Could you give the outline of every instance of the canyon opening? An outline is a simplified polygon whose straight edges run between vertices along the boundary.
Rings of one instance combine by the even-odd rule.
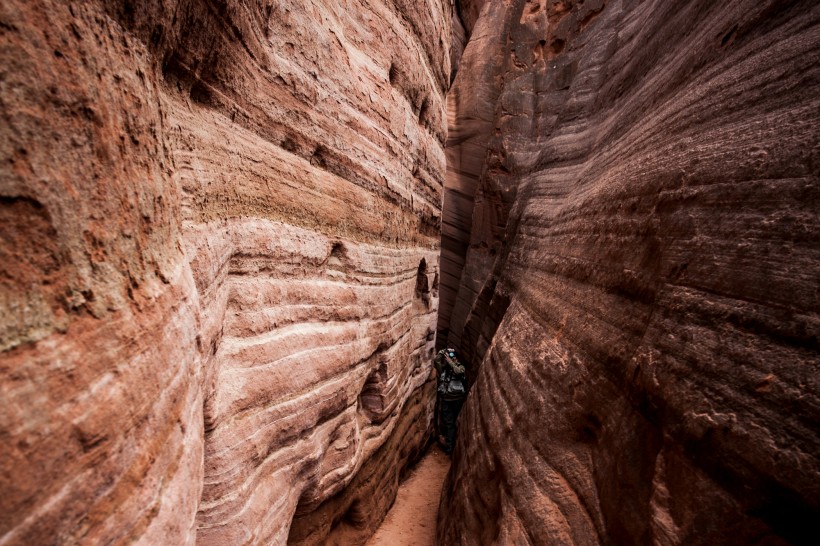
[[[817,544],[820,495],[820,2],[802,0],[3,0],[0,14],[0,546],[125,545],[748,545]]]

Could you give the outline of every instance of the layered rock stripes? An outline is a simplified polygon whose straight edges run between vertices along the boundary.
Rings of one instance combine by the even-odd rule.
[[[460,421],[461,431],[439,514],[439,541],[444,544],[686,544],[797,543],[809,541],[820,506],[818,364],[818,157],[820,97],[820,11],[814,2],[669,2],[524,0],[486,3],[473,27],[448,101],[451,120],[443,229],[440,344],[450,343],[467,355],[477,376]]]
[[[446,126],[444,96],[449,83],[450,5],[439,1],[252,2],[180,0],[63,3],[6,1],[0,9],[2,71],[1,294],[4,309],[0,333],[2,471],[1,544],[286,544],[294,517],[318,510],[337,525],[355,502],[365,516],[351,526],[364,534],[380,521],[392,500],[399,475],[428,439],[432,408],[428,380],[437,306],[438,250]],[[382,498],[373,496],[357,475],[363,468],[386,484]],[[402,456],[376,456],[387,443],[403,446]],[[319,541],[335,531],[329,523],[315,536],[289,539]]]

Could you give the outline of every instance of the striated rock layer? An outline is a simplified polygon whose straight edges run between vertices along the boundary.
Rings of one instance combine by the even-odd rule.
[[[480,370],[460,420],[461,431],[438,517],[441,544],[775,544],[810,542],[820,508],[820,390],[818,338],[820,167],[820,5],[810,1],[513,0],[486,3],[472,30],[448,103],[451,123],[443,230],[440,339],[459,346]]]
[[[326,520],[315,535],[290,537],[316,543],[340,525],[371,530],[393,500],[396,478],[429,436],[431,405],[428,379],[437,308],[440,207],[444,174],[445,93],[450,77],[451,8],[444,0],[257,2],[187,0],[62,2],[11,0],[0,5],[0,98],[2,102],[0,188],[0,440],[0,544],[285,544],[295,515],[308,519],[315,508]]]

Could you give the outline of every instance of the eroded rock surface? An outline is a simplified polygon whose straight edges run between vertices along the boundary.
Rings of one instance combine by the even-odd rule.
[[[451,25],[450,3],[438,0],[254,2],[188,0],[71,2],[11,0],[0,6],[0,86],[2,103],[0,189],[0,331],[0,441],[0,544],[285,544],[294,518],[319,509],[326,520],[317,533],[333,534],[333,523],[372,530],[391,502],[398,475],[428,437],[431,409],[428,377],[437,306],[438,254]],[[381,497],[364,494],[387,482]]]
[[[487,2],[473,28],[448,103],[451,122],[443,231],[440,341],[456,345],[481,369],[460,419],[461,430],[440,513],[439,539],[442,544],[721,544],[811,542],[820,506],[820,378],[818,360],[820,155],[820,7],[816,2],[565,0]]]

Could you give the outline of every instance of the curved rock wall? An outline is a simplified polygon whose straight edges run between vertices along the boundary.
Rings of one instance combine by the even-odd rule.
[[[460,347],[480,370],[460,420],[460,434],[440,510],[439,541],[444,544],[721,544],[809,542],[820,507],[820,377],[818,373],[820,180],[820,6],[815,2],[745,1],[515,0],[487,4],[474,27],[451,93],[442,265],[440,340]]]
[[[445,92],[449,84],[450,4],[441,0],[254,2],[188,0],[55,2],[11,0],[0,7],[1,176],[0,181],[0,440],[0,544],[285,544],[294,518],[320,509],[329,522],[320,533],[342,524],[363,534],[382,518],[403,467],[428,437],[431,412],[428,379],[436,316],[440,206],[444,173]],[[374,498],[356,473],[365,468],[386,494]],[[375,457],[389,444],[402,446],[401,456]]]

